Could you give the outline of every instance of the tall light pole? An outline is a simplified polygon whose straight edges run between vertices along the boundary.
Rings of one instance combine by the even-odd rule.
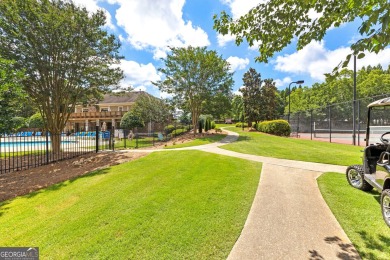
[[[289,96],[288,111],[288,123],[290,123],[290,103],[291,89],[290,91],[291,84],[296,83],[294,84],[299,84],[299,85],[304,83],[304,80],[297,80],[299,81],[291,82],[289,85]]]

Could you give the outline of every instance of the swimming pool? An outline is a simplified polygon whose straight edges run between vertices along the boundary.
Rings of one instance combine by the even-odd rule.
[[[27,147],[36,146],[41,146],[46,145],[46,141],[2,141],[4,142],[0,142],[0,147],[20,147],[29,146]],[[76,141],[61,141],[61,144],[75,144],[78,142]],[[50,140],[48,143],[49,147],[51,144]]]

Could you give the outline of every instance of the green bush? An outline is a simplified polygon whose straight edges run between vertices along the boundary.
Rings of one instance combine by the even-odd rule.
[[[44,121],[40,113],[36,113],[29,118],[28,123],[29,128],[36,128],[43,129],[44,127]]]
[[[177,129],[173,131],[172,134],[172,135],[177,136],[187,132],[185,129]]]
[[[173,125],[167,125],[164,129],[164,132],[165,130],[166,134],[170,134],[171,133],[175,130],[175,126]]]
[[[240,122],[238,122],[238,124],[237,122],[235,126],[238,127],[242,127],[242,123]],[[244,127],[248,127],[248,124],[246,123],[244,123]]]
[[[211,129],[215,129],[216,125],[215,121],[212,121],[211,124]]]
[[[274,120],[270,121],[265,121],[258,124],[257,129],[258,131],[274,135],[281,136],[290,136],[291,130],[290,126],[287,121],[283,120]]]
[[[205,128],[204,126],[205,132],[206,132],[211,129],[211,122],[210,118],[207,118],[205,122]]]
[[[136,127],[143,127],[145,126],[144,122],[140,116],[132,111],[127,111],[123,116],[120,123],[120,127],[126,129],[132,129]]]

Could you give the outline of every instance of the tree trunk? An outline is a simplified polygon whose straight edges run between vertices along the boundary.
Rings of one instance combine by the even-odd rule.
[[[61,146],[61,133],[50,133],[51,147],[52,151],[52,155],[55,160],[59,159],[60,158]]]
[[[196,132],[198,127],[198,123],[199,119],[198,121],[199,116],[199,112],[197,108],[193,108],[192,111],[192,121],[194,132],[194,136],[196,136]]]

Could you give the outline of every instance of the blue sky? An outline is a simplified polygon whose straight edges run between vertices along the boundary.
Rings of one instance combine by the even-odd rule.
[[[243,74],[251,67],[260,72],[263,79],[272,78],[279,89],[285,89],[292,81],[305,80],[305,85],[310,87],[313,83],[324,81],[324,73],[328,73],[348,54],[351,43],[359,39],[358,28],[360,21],[342,25],[340,28],[331,28],[322,42],[313,42],[300,51],[296,51],[296,41],[269,60],[268,64],[253,62],[259,51],[255,48],[251,48],[245,43],[236,47],[233,37],[218,35],[213,29],[213,15],[219,13],[224,10],[236,18],[245,13],[262,0],[73,0],[79,4],[85,6],[89,11],[94,12],[100,8],[106,11],[107,17],[106,29],[118,37],[122,43],[121,54],[125,57],[120,66],[124,70],[125,78],[120,84],[124,87],[131,86],[138,90],[144,90],[158,97],[166,97],[166,93],[162,93],[150,83],[164,78],[157,69],[164,66],[161,58],[167,57],[168,46],[178,47],[193,46],[206,46],[211,50],[216,50],[223,58],[228,60],[234,73],[235,84],[232,91],[235,92],[241,87]],[[390,49],[388,48],[378,54],[367,54],[364,59],[358,60],[357,67],[381,64],[385,69],[390,63]]]

